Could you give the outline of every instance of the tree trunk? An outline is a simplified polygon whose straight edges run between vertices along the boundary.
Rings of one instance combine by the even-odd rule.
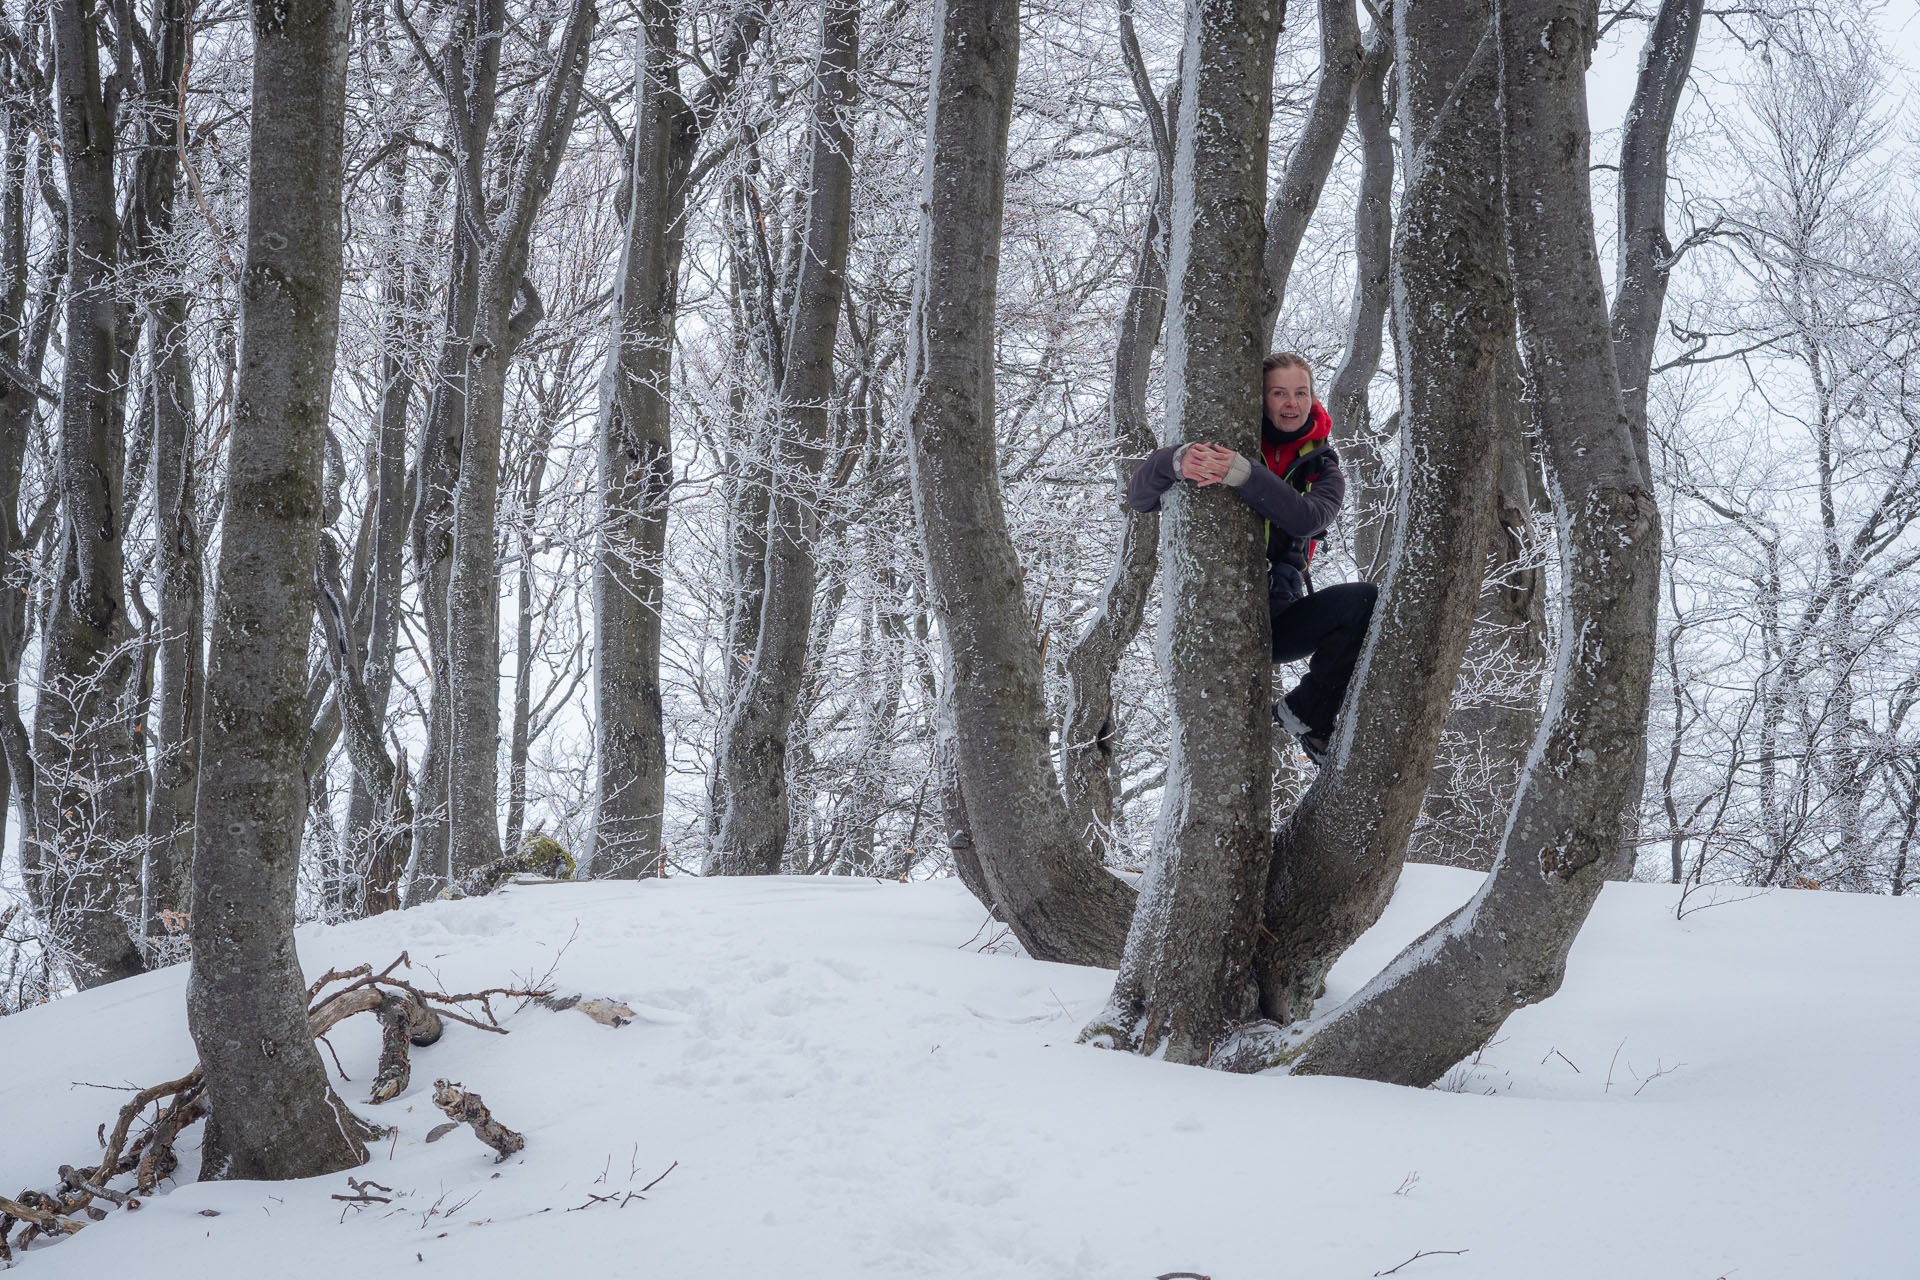
[[[1052,764],[1040,656],[1001,499],[993,420],[993,334],[1008,127],[1018,58],[1018,0],[939,0],[935,13],[936,46],[927,136],[923,203],[906,376],[911,480],[931,588],[950,665],[958,787],[965,798],[965,824],[989,894],[986,900],[1036,959],[1108,965],[1118,962],[1134,894],[1091,855],[1072,829]]]
[[[706,120],[732,90],[763,27],[762,9],[750,0],[736,7],[702,93],[690,104],[679,89],[674,7],[663,0],[642,0],[637,32],[634,123],[626,179],[628,202],[613,340],[602,379],[599,419],[601,517],[594,565],[596,786],[593,846],[588,860],[595,877],[634,878],[661,873],[667,755],[659,673],[661,573],[672,466],[670,406],[676,277],[682,246],[689,171]]]
[[[1262,521],[1230,489],[1177,487],[1167,497],[1161,522],[1163,573],[1159,651],[1170,702],[1170,753],[1158,832],[1111,1002],[1081,1038],[1185,1063],[1203,1063],[1233,1023],[1251,1012],[1250,963],[1271,836],[1271,645]],[[1262,221],[1277,14],[1265,0],[1207,0],[1189,7],[1173,188],[1165,442],[1212,440],[1258,458],[1261,361],[1269,334],[1261,290]]]
[[[1363,160],[1355,212],[1355,284],[1344,354],[1323,398],[1348,477],[1349,497],[1345,516],[1355,565],[1363,580],[1378,580],[1386,571],[1385,549],[1392,544],[1386,521],[1390,510],[1390,479],[1381,456],[1381,443],[1397,428],[1392,420],[1380,427],[1372,421],[1369,392],[1380,362],[1384,321],[1390,302],[1394,159],[1390,106],[1385,93],[1385,79],[1394,59],[1394,32],[1377,26],[1369,34],[1354,92],[1353,117]]]
[[[1497,864],[1477,897],[1411,946],[1308,1043],[1294,1070],[1424,1086],[1485,1043],[1514,1010],[1548,997],[1560,986],[1567,954],[1617,854],[1646,709],[1657,609],[1659,515],[1638,457],[1615,366],[1591,214],[1585,68],[1596,16],[1585,0],[1497,0],[1506,211],[1526,369],[1551,471],[1567,584],[1554,688]]]
[[[818,530],[818,491],[831,433],[829,411],[834,390],[833,355],[838,330],[851,223],[851,145],[847,126],[854,93],[859,11],[856,0],[822,0],[820,59],[816,72],[807,217],[799,269],[785,327],[787,338],[776,402],[778,446],[764,560],[765,584],[753,661],[733,702],[731,720],[717,767],[724,773],[725,810],[706,868],[707,874],[774,874],[780,870],[788,842],[787,743],[804,669],[815,595],[813,546]]]
[[[124,392],[127,364],[116,276],[122,246],[114,180],[115,122],[99,69],[100,12],[82,0],[61,0],[52,10],[62,157],[65,163],[69,227],[69,272],[57,479],[63,511],[53,600],[46,619],[34,730],[36,832],[49,929],[69,953],[72,979],[83,988],[141,972],[143,958],[128,929],[139,891],[145,762],[130,729],[137,643],[127,610],[123,564]]]
[[[1495,411],[1497,360],[1512,326],[1506,255],[1500,236],[1494,60],[1482,41],[1488,9],[1429,0],[1402,0],[1394,9],[1407,178],[1393,272],[1402,391],[1402,462],[1390,567],[1332,748],[1333,758],[1276,836],[1258,966],[1263,1013],[1284,1024],[1307,1013],[1332,962],[1377,919],[1395,885],[1429,775],[1478,596],[1494,492],[1496,452],[1485,445]]]
[[[1618,257],[1615,298],[1610,317],[1614,359],[1642,473],[1652,483],[1647,417],[1648,385],[1674,253],[1666,232],[1667,171],[1670,134],[1680,99],[1688,81],[1704,9],[1703,0],[1662,0],[1642,54],[1635,92],[1628,111],[1622,144],[1618,196]],[[1631,876],[1638,853],[1638,816],[1645,785],[1645,734],[1637,748],[1642,752],[1632,806],[1635,822],[1627,833],[1613,875],[1621,880]]]
[[[500,857],[498,778],[500,752],[497,513],[507,369],[517,347],[542,316],[541,304],[527,277],[528,245],[537,215],[552,186],[573,126],[597,18],[593,0],[573,0],[549,77],[528,130],[484,258],[470,354],[459,473],[454,502],[454,544],[448,592],[450,711],[450,861],[456,878]]]
[[[1288,162],[1265,219],[1266,244],[1263,257],[1262,346],[1270,343],[1284,299],[1291,269],[1340,147],[1354,103],[1356,85],[1363,66],[1363,49],[1353,4],[1348,0],[1320,0],[1319,27],[1322,55],[1320,76],[1306,122]],[[1281,2],[1279,19],[1284,20],[1285,4]]]
[[[301,757],[306,738],[305,667],[322,512],[321,471],[338,337],[342,260],[341,222],[342,156],[350,5],[334,0],[313,0],[296,10],[255,10],[247,251],[242,280],[242,338],[205,703],[193,899],[194,949],[187,1013],[206,1079],[210,1110],[203,1153],[202,1178],[284,1179],[336,1172],[367,1160],[359,1124],[332,1090],[311,1034],[293,932],[300,838],[307,801]]]
[[[196,468],[193,375],[188,347],[188,299],[171,293],[149,311],[149,345],[152,355],[155,440],[151,459],[156,531],[156,578],[159,586],[158,725],[153,784],[148,813],[147,938],[149,945],[177,934],[186,921],[194,850],[193,808],[197,781],[204,675],[204,607]]]
[[[408,350],[421,336],[412,316],[418,304],[419,283],[400,238],[406,228],[409,167],[406,140],[390,133],[386,144],[392,149],[381,167],[389,235],[394,238],[381,257],[381,396],[371,488],[372,547],[367,586],[368,625],[363,673],[372,717],[383,733],[393,681],[401,602],[403,555],[407,540],[408,498],[407,456],[408,410],[414,384]],[[369,898],[384,903],[399,886],[380,882],[371,869],[374,847],[383,838],[375,824],[389,797],[378,794],[357,771],[348,809],[348,846],[356,860],[369,867]],[[377,38],[385,45],[384,26]]]

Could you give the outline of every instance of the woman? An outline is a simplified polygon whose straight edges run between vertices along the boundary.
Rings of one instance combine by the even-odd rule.
[[[1345,483],[1336,451],[1327,443],[1332,424],[1314,395],[1310,367],[1301,355],[1279,351],[1263,361],[1262,457],[1256,461],[1218,444],[1198,442],[1155,450],[1136,470],[1128,486],[1127,502],[1142,512],[1158,511],[1163,494],[1181,478],[1200,487],[1224,482],[1266,522],[1269,603],[1275,663],[1310,659],[1305,677],[1273,707],[1276,721],[1300,740],[1303,750],[1317,765],[1324,762],[1335,721],[1372,616],[1378,588],[1367,582],[1344,583],[1315,591],[1309,570],[1317,540],[1331,524],[1344,501]]]

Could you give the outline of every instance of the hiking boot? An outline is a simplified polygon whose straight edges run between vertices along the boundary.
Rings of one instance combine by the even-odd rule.
[[[1306,737],[1314,734],[1312,727],[1299,717],[1286,700],[1282,698],[1273,704],[1273,719],[1283,729],[1297,737]]]
[[[1324,767],[1330,753],[1330,742],[1327,736],[1314,733],[1295,735],[1302,751],[1316,767]]]

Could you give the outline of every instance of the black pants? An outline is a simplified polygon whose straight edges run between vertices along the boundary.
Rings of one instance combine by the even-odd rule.
[[[1368,630],[1378,592],[1373,583],[1353,582],[1330,586],[1301,597],[1272,616],[1273,660],[1277,663],[1310,658],[1307,674],[1284,699],[1295,714],[1322,736],[1330,734]]]

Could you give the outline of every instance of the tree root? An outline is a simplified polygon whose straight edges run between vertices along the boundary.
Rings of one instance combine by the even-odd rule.
[[[60,1165],[58,1192],[23,1191],[16,1200],[0,1196],[0,1263],[11,1263],[15,1246],[23,1248],[39,1237],[65,1237],[108,1215],[96,1200],[132,1211],[179,1167],[174,1145],[184,1129],[207,1115],[203,1073],[198,1066],[178,1079],[140,1090],[120,1109],[111,1128],[99,1126],[100,1159],[87,1166]],[[421,989],[394,972],[411,964],[405,952],[377,974],[370,964],[326,974],[310,987],[309,1027],[316,1039],[355,1013],[377,1012],[383,1027],[382,1052],[370,1102],[385,1102],[405,1091],[410,1081],[409,1046],[426,1047],[439,1041],[447,1018],[486,1031],[505,1035],[490,1002],[493,997],[544,998],[553,994],[545,989],[495,988],[456,995]],[[479,1116],[520,1149],[525,1139],[497,1125],[480,1105]],[[136,1174],[132,1191],[114,1190],[109,1184],[128,1173]],[[132,1129],[151,1106],[158,1110],[136,1136]],[[482,1140],[502,1148],[484,1134]]]

